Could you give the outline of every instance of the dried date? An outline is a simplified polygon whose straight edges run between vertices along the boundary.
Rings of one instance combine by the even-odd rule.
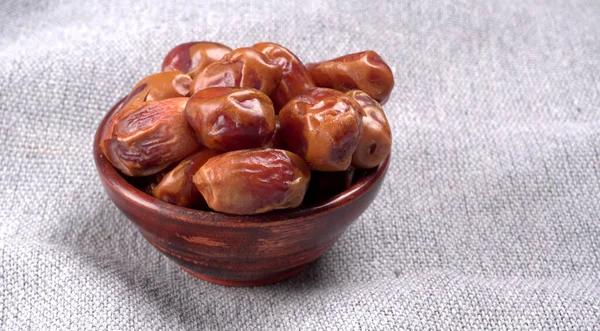
[[[158,199],[162,200],[169,203],[184,207],[199,209],[207,205],[200,193],[192,182],[193,175],[211,158],[217,155],[219,152],[209,149],[203,149],[184,159],[174,168],[163,176],[159,183],[152,188],[152,195]]]
[[[331,88],[345,92],[351,90],[358,89],[363,91],[382,104],[386,102],[392,90],[394,83],[393,73],[389,67],[377,53],[373,51],[365,51],[357,53],[350,54],[323,62],[309,64],[306,66],[316,85],[320,87],[326,87]]]
[[[275,129],[275,116],[272,103],[266,95],[257,90],[225,87],[206,88],[193,95],[188,102],[185,111],[190,124],[195,131],[199,140],[204,146],[221,151],[227,151],[260,147],[264,146],[270,141]]]
[[[275,43],[265,42],[251,46],[265,55],[269,59],[279,65],[282,69],[282,78],[280,84],[270,96],[273,102],[276,113],[291,99],[296,96],[302,94],[315,87],[315,85],[309,73],[303,64],[296,55],[286,48]]]
[[[345,171],[351,163],[352,155],[356,149],[362,132],[362,108],[348,96],[338,91],[324,88],[317,88],[294,98],[282,109],[279,115],[282,130],[285,141],[291,151],[303,157],[313,170],[324,171]]]
[[[262,213],[277,209],[292,208],[299,206],[305,195],[310,177],[310,170],[306,163],[297,155],[288,151],[275,149],[254,149],[252,150],[242,150],[230,152],[213,157],[203,165],[193,177],[193,182],[204,197],[211,209],[220,212],[233,214],[246,215]]]
[[[282,69],[275,63],[270,60],[263,54],[251,48],[239,48],[227,54],[220,60],[209,65],[196,76],[191,86],[192,93],[195,93],[203,89],[211,87],[225,87],[254,88],[268,95],[272,93],[280,83],[282,75]]]
[[[178,45],[172,49],[165,57],[162,63],[161,70],[164,71],[173,71],[177,70],[187,74],[194,79],[202,70],[210,64],[219,60],[225,55],[231,52],[231,48],[219,43],[201,41],[199,42],[189,42]]]
[[[144,102],[161,100],[178,97],[187,97],[189,94],[189,90],[192,79],[187,75],[179,71],[173,71],[169,72],[163,72],[150,75],[139,81],[134,87],[122,103],[121,109],[133,104],[139,104]]]
[[[391,129],[385,114],[380,104],[366,93],[359,90],[353,90],[346,93],[352,98],[362,107],[364,112],[363,121],[363,133],[359,141],[358,146],[352,157],[352,165],[360,168],[367,169],[375,167],[382,163],[389,154],[391,150],[392,140]]]
[[[200,148],[194,132],[188,123],[184,113],[185,105],[188,99],[184,97],[144,103],[123,109],[113,117],[107,127],[101,145],[104,154],[111,163],[124,174],[130,176],[146,176],[154,174],[166,168],[172,163],[184,158]]]

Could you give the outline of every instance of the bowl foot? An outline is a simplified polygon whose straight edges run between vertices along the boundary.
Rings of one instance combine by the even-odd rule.
[[[183,270],[195,277],[212,283],[225,286],[246,287],[257,286],[261,286],[279,282],[297,275],[306,268],[309,264],[305,264],[294,268],[283,271],[282,272],[267,276],[266,278],[255,279],[251,280],[241,280],[223,279],[207,276],[189,269],[185,267],[180,266]]]

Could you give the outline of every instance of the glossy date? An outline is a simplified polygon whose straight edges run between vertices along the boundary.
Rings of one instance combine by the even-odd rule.
[[[144,102],[161,100],[178,97],[187,97],[189,94],[189,90],[192,79],[187,75],[179,71],[157,73],[147,76],[136,84],[123,102],[121,108],[125,108],[130,105],[135,104],[139,104]]]
[[[317,88],[294,98],[282,109],[279,115],[282,130],[285,141],[291,151],[303,157],[313,170],[324,171],[343,171],[348,168],[362,132],[362,108],[350,97],[338,91],[324,88]]]
[[[193,182],[206,200],[211,209],[220,212],[233,214],[246,215],[262,213],[277,209],[292,208],[299,206],[302,202],[310,179],[310,170],[306,163],[297,155],[288,151],[275,149],[255,149],[253,150],[243,150],[230,152],[213,157],[203,165],[193,177]]]
[[[373,51],[365,51],[357,53],[345,55],[334,59],[318,63],[307,64],[307,68],[312,78],[317,86],[332,88],[344,92],[351,90],[358,89],[364,91],[380,103],[383,104],[387,101],[394,85],[393,73],[389,67],[377,53]]]
[[[254,89],[245,89],[226,87],[215,87],[201,90],[190,98],[185,109],[188,121],[196,133],[200,143],[207,147],[221,151],[225,151],[261,147],[270,142],[275,128],[275,116],[272,103],[264,93]]]
[[[282,69],[275,63],[270,60],[263,54],[251,48],[239,48],[227,54],[221,59],[209,65],[197,75],[192,83],[191,92],[195,93],[209,87],[227,87],[250,88],[256,89],[268,95],[272,93],[280,83],[282,75]]]
[[[231,48],[219,43],[202,41],[198,41],[196,42],[189,42],[178,45],[169,51],[162,62],[161,71],[180,71],[187,74],[193,78],[201,71],[210,64],[219,60],[225,55],[231,52]]]
[[[184,207],[200,209],[206,206],[206,202],[193,184],[192,179],[193,175],[211,158],[219,154],[217,151],[205,148],[189,156],[183,160],[174,168],[163,176],[159,183],[152,188],[152,195],[156,198],[172,204]]]
[[[358,146],[352,157],[352,165],[358,168],[369,169],[377,166],[382,163],[391,151],[392,141],[391,129],[386,116],[380,104],[366,93],[359,90],[353,90],[346,93],[352,98],[362,107],[364,112],[363,121],[363,132],[359,141]]]
[[[269,59],[278,65],[282,68],[282,78],[280,84],[270,96],[273,102],[276,113],[291,99],[296,96],[302,94],[315,87],[315,85],[310,75],[304,65],[295,54],[286,48],[276,43],[264,42],[251,46],[265,55]]]
[[[184,108],[188,98],[172,98],[165,100],[149,102],[124,108],[112,118],[104,135],[101,145],[104,154],[112,164],[124,174],[130,176],[146,176],[154,174],[166,168],[172,163],[182,159],[199,149],[200,145],[196,139],[194,132],[188,123],[184,113]]]

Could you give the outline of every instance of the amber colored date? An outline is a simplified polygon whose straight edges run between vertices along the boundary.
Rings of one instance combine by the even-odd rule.
[[[122,103],[121,109],[135,103],[137,104],[149,101],[155,101],[178,97],[187,97],[189,94],[189,90],[192,79],[187,75],[179,71],[173,71],[169,72],[163,72],[150,75],[144,78],[137,83]]]
[[[137,105],[132,105],[119,111],[112,119],[103,135],[101,146],[104,154],[111,163],[124,174],[130,176],[146,176],[154,174],[166,168],[172,163],[182,159],[200,148],[194,132],[188,123],[184,113],[184,109],[188,98],[181,97],[158,101],[148,102]]]
[[[304,65],[295,54],[286,48],[278,44],[269,42],[264,42],[251,46],[265,55],[272,61],[279,65],[282,69],[283,74],[280,84],[270,96],[273,102],[276,113],[291,99],[296,96],[302,94],[315,87],[315,85],[310,75]]]
[[[377,53],[373,51],[366,51],[357,53],[350,54],[323,62],[317,63],[307,64],[307,68],[316,85],[320,87],[326,87],[331,88],[345,92],[351,90],[358,89],[364,91],[381,104],[386,102],[392,90],[394,83],[393,73],[389,67]]]
[[[162,62],[161,71],[173,71],[177,70],[187,74],[193,78],[201,71],[210,64],[219,60],[225,55],[231,52],[231,48],[217,42],[196,41],[198,42],[189,42],[178,45],[169,51]]]
[[[263,93],[254,89],[245,89],[226,87],[215,87],[201,90],[189,99],[185,111],[190,125],[194,129],[201,144],[212,149],[223,151],[261,147],[266,145],[270,141],[275,129],[275,116],[271,100]]]
[[[204,199],[193,183],[192,180],[193,175],[211,158],[217,155],[217,151],[209,149],[203,149],[184,159],[174,168],[163,176],[159,183],[152,188],[152,195],[156,198],[172,204],[184,207],[200,209],[206,206]]]
[[[195,93],[203,89],[211,87],[227,87],[250,88],[256,89],[268,95],[274,91],[280,83],[282,75],[282,69],[275,63],[270,60],[263,54],[251,48],[239,48],[227,54],[220,60],[209,65],[196,76],[191,86],[192,93]]]
[[[346,93],[352,98],[362,107],[365,114],[363,117],[363,133],[359,141],[358,146],[352,157],[352,165],[358,168],[369,169],[377,166],[382,163],[391,151],[392,141],[391,129],[385,114],[380,104],[366,93],[359,90],[353,90]]]
[[[254,149],[234,151],[215,156],[206,162],[193,177],[193,182],[204,197],[210,208],[219,212],[242,215],[246,215],[262,213],[277,209],[292,208],[299,206],[304,198],[310,177],[310,170],[306,163],[297,155],[288,151],[275,149]]]
[[[362,132],[362,108],[350,97],[336,90],[323,88],[317,88],[294,98],[282,109],[279,115],[282,130],[285,141],[291,151],[301,156],[310,165],[311,169],[321,171],[345,171],[351,163],[352,155],[356,149]]]

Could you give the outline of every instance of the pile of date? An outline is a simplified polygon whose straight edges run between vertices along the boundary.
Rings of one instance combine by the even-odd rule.
[[[390,153],[392,140],[390,127],[381,105],[388,99],[394,84],[393,74],[388,66],[375,51],[366,51],[305,65],[289,50],[278,44],[265,42],[234,50],[216,42],[191,42],[176,46],[164,58],[161,72],[146,77],[137,83],[108,120],[102,132],[100,147],[105,157],[132,182],[149,184],[142,189],[158,199],[183,207],[241,215],[257,214],[279,209],[294,208],[340,192],[349,187],[356,171],[378,167]]]

